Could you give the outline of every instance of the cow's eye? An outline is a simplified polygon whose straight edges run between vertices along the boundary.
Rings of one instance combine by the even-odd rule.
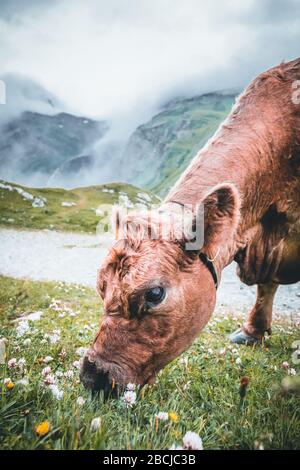
[[[144,296],[147,303],[152,304],[158,304],[164,299],[165,295],[165,289],[157,286],[158,287],[154,287],[147,290],[146,291]]]

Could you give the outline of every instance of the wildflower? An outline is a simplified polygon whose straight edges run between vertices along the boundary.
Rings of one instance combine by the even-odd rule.
[[[67,353],[65,349],[62,349],[59,355],[61,360],[64,361],[67,355]]]
[[[55,377],[53,375],[50,374],[46,375],[46,376],[44,380],[44,384],[47,386],[55,384]]]
[[[7,340],[5,338],[1,338],[0,341],[0,365],[3,364],[5,364],[6,350],[6,342]]]
[[[9,360],[7,364],[9,369],[15,368],[17,365],[17,359],[15,358],[13,358]]]
[[[282,368],[284,369],[288,369],[289,367],[289,363],[286,361],[285,360],[282,364]]]
[[[58,385],[53,384],[49,386],[50,389],[54,397],[58,400],[60,400],[63,396],[63,391],[59,390],[60,389],[56,386]]]
[[[63,373],[61,370],[57,370],[55,373],[55,375],[59,378],[63,377],[64,374]]]
[[[176,423],[177,422],[179,421],[179,417],[178,417],[177,413],[173,412],[170,412],[169,415],[170,420]]]
[[[85,401],[85,400],[84,398],[80,396],[81,397],[78,397],[76,402],[79,407],[80,405],[80,407],[84,405]]]
[[[45,366],[47,367],[43,368],[41,374],[42,372],[43,377],[45,377],[51,373],[51,367],[49,366]]]
[[[70,379],[74,377],[74,371],[72,370],[67,370],[64,374],[65,377]]]
[[[23,342],[24,347],[25,346],[29,346],[31,343],[31,339],[30,338],[26,338]]]
[[[295,376],[296,374],[296,370],[294,368],[290,368],[289,370],[288,368],[288,375]]]
[[[135,391],[136,387],[137,386],[133,383],[128,383],[126,387],[127,390],[130,391]]]
[[[190,387],[191,381],[188,381],[184,384],[183,389],[184,391],[188,389]]]
[[[76,354],[80,356],[81,357],[83,357],[87,351],[89,349],[84,347],[80,347],[76,349]]]
[[[7,389],[12,389],[14,387],[14,383],[12,382],[10,378],[5,378],[3,381],[3,382]]]
[[[212,348],[208,348],[207,353],[210,355],[214,354],[213,353],[213,349]]]
[[[254,448],[257,450],[264,450],[264,446],[263,442],[261,442],[257,440],[254,443]]]
[[[51,344],[55,344],[59,342],[61,338],[60,335],[56,334],[51,334],[53,335],[47,335],[49,340]]]
[[[4,379],[4,383],[7,389],[10,390],[14,388],[14,383],[8,378],[9,379]]]
[[[79,360],[78,362],[77,360],[73,362],[73,367],[77,369],[79,369],[81,364]]]
[[[169,419],[169,413],[167,412],[160,412],[155,415],[155,416],[157,420],[166,421]]]
[[[219,355],[224,355],[226,353],[226,349],[224,348],[223,348],[219,350]]]
[[[18,380],[15,385],[20,385],[26,387],[30,384],[29,383],[28,379],[24,378],[19,380]]]
[[[246,395],[248,385],[249,381],[249,378],[246,376],[245,376],[241,378],[240,383],[240,387],[239,391],[241,399],[244,399]]]
[[[38,436],[42,437],[48,434],[50,430],[50,423],[48,421],[44,421],[35,427],[35,431]]]
[[[182,357],[181,359],[180,357],[179,363],[186,366],[187,368],[188,364],[188,358],[186,357]]]
[[[30,329],[30,328],[29,324],[27,320],[20,322],[16,329],[16,333],[18,337],[22,337],[23,336],[27,333],[29,333]]]
[[[198,434],[194,432],[188,431],[183,438],[183,448],[187,450],[203,450],[203,445],[202,440]]]
[[[90,428],[91,432],[95,432],[100,428],[101,424],[101,418],[99,417],[95,417],[97,418],[93,418],[91,422]]]
[[[127,407],[131,407],[136,401],[136,393],[133,391],[126,391],[124,394],[123,400]]]
[[[53,361],[53,357],[49,356],[46,356],[43,360],[44,363],[48,363],[52,361]]]
[[[21,369],[23,369],[24,365],[25,367],[26,362],[25,358],[20,358],[18,361],[18,367]]]
[[[235,362],[236,362],[237,365],[241,365],[242,363],[242,361],[240,357],[237,357]]]

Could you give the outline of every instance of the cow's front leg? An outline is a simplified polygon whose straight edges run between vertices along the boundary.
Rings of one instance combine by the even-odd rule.
[[[261,342],[264,336],[265,332],[271,333],[272,314],[273,302],[276,291],[279,285],[272,282],[267,284],[259,284],[257,287],[257,297],[256,302],[248,317],[247,321],[242,328],[231,334],[229,338],[232,342],[242,344],[252,344]]]

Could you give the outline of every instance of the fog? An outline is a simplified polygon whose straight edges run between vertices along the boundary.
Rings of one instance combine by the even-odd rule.
[[[284,60],[288,60],[299,56],[300,32],[300,2],[296,0],[213,0],[208,1],[156,0],[60,0],[49,2],[33,0],[0,0],[0,33],[1,37],[0,64],[0,77],[17,76],[33,81],[43,90],[49,90],[54,106],[42,104],[44,114],[57,109],[63,109],[75,114],[108,121],[110,125],[110,134],[95,146],[95,151],[101,154],[105,145],[109,148],[116,148],[124,143],[136,126],[148,119],[161,108],[163,103],[177,96],[190,96],[209,91],[243,87],[259,72]],[[9,116],[25,109],[38,109],[42,100],[29,98],[24,100],[24,91],[8,95],[7,105],[0,105],[0,122]]]

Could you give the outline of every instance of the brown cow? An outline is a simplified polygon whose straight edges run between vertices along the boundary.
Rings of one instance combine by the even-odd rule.
[[[300,59],[269,69],[257,77],[240,97],[228,117],[205,147],[199,152],[165,200],[162,209],[171,213],[176,206],[204,204],[204,243],[201,250],[186,250],[187,236],[165,238],[159,235],[163,224],[136,216],[134,229],[127,231],[126,238],[117,241],[109,253],[99,273],[98,288],[104,303],[104,313],[96,339],[84,358],[81,375],[84,385],[91,389],[109,391],[113,382],[122,386],[129,382],[144,384],[153,382],[158,371],[190,346],[192,342],[208,321],[214,309],[216,297],[216,285],[220,281],[222,269],[234,260],[238,263],[238,276],[248,285],[257,284],[257,301],[242,329],[231,336],[232,341],[248,343],[259,342],[271,328],[273,299],[279,284],[295,283],[300,279]],[[129,216],[119,224],[121,230],[127,227],[133,216]],[[157,237],[146,237],[151,228],[155,231]]]

